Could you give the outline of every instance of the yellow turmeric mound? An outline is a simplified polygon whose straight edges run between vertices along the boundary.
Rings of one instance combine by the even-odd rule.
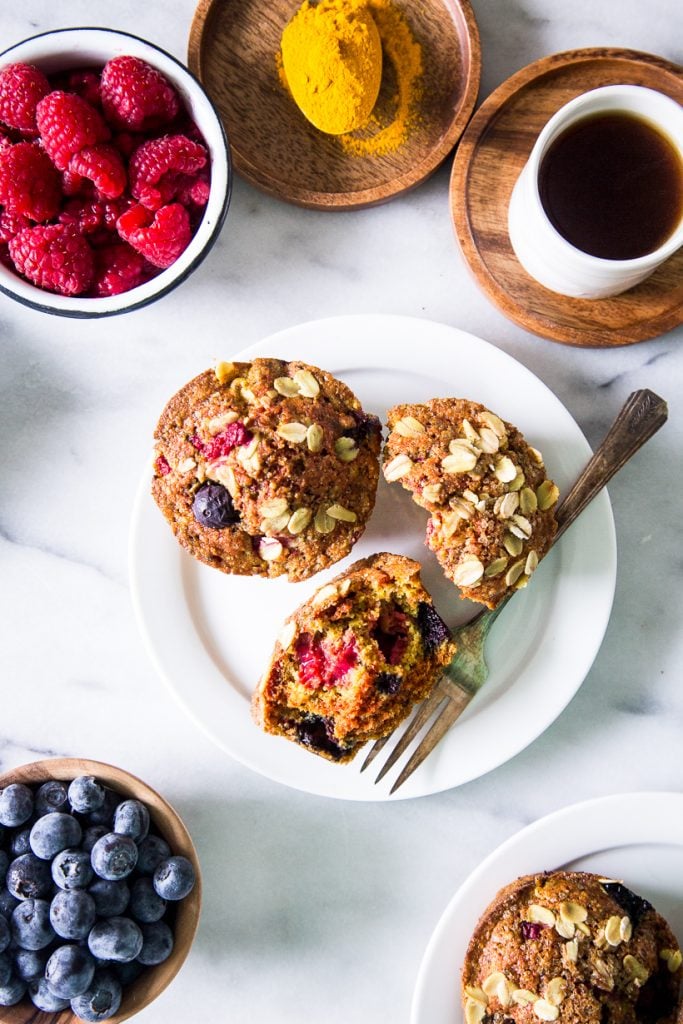
[[[377,100],[382,76],[382,48],[377,26],[364,0],[321,0],[315,5],[306,0],[283,31],[281,46],[283,70],[292,96],[303,113],[314,126],[325,133],[339,135],[352,131],[366,123]]]

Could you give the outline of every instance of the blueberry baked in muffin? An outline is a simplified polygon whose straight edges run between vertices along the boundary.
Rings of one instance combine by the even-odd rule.
[[[179,542],[197,559],[228,573],[273,577],[285,574],[292,582],[307,578],[345,557],[363,532],[374,505],[378,478],[381,430],[378,418],[365,413],[353,392],[330,373],[298,361],[257,358],[249,362],[221,363],[187,383],[167,404],[156,428],[153,495]]]
[[[542,455],[525,441],[518,429],[478,403],[457,398],[432,399],[428,403],[395,405],[388,413],[390,433],[385,447],[383,473],[388,482],[400,481],[416,502],[430,512],[426,540],[448,577],[460,588],[462,596],[494,608],[514,589],[524,586],[551,544],[557,527],[554,511],[560,491],[546,475]]]
[[[451,635],[420,580],[420,564],[404,556],[381,553],[359,561],[318,590],[285,622],[268,666],[254,694],[252,704],[253,719],[267,732],[285,737],[330,761],[349,762],[362,744],[390,733],[409,713],[415,703],[426,697],[456,650]]]
[[[648,901],[633,893],[623,882],[584,872],[556,872],[524,876],[501,890],[480,919],[468,947],[462,977],[462,996],[465,1024],[536,1024],[540,1021],[557,1021],[561,1024],[676,1024],[683,971],[681,951],[671,928]]]

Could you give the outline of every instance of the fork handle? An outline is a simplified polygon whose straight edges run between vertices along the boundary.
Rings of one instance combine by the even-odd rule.
[[[554,538],[555,542],[614,475],[653,435],[667,420],[668,410],[666,401],[648,389],[640,389],[630,395],[602,442],[564,499],[557,513],[558,529]]]

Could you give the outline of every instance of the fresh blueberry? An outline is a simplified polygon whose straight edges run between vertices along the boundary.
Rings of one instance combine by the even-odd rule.
[[[60,889],[67,890],[82,889],[87,887],[93,879],[94,875],[91,864],[90,852],[82,849],[68,849],[59,852],[52,861],[51,872],[53,880]]]
[[[17,827],[27,822],[33,813],[34,805],[33,791],[27,786],[22,784],[10,784],[0,794],[0,824],[9,827]]]
[[[19,902],[5,887],[0,890],[0,915],[6,919],[11,918],[13,911]]]
[[[125,881],[114,881],[102,879],[96,879],[90,886],[88,890],[95,902],[97,916],[103,917],[112,917],[122,915],[128,906],[130,895],[130,891]]]
[[[60,812],[50,812],[37,820],[31,829],[30,838],[31,849],[36,856],[45,860],[50,860],[58,853],[71,847],[76,847],[80,844],[82,836],[81,826],[74,816]]]
[[[195,873],[191,862],[183,856],[178,855],[168,858],[159,865],[155,871],[153,878],[154,887],[158,895],[167,900],[175,901],[184,899],[193,889],[195,882]]]
[[[139,926],[129,918],[123,917],[113,917],[106,920],[97,922],[92,929],[88,938],[88,946],[93,956],[105,961],[128,962],[137,958],[142,947],[143,937]]]
[[[46,900],[38,899],[26,899],[17,906],[12,914],[11,925],[13,940],[22,948],[28,950],[40,950],[49,945],[56,936],[50,922],[50,905]]]
[[[109,880],[119,880],[128,876],[136,866],[138,851],[135,842],[129,836],[121,835],[112,832],[107,834],[96,842],[91,852],[91,863],[96,874],[101,878]]]
[[[87,893],[78,889],[69,891],[60,891],[53,899],[50,906],[50,921],[57,935],[62,938],[76,940],[85,939],[96,921],[96,909],[94,899]]]
[[[426,602],[420,602],[417,611],[417,624],[422,640],[423,647],[426,654],[432,654],[451,636],[450,631],[432,605]]]
[[[69,1000],[57,996],[51,991],[45,978],[41,978],[29,982],[28,989],[29,996],[34,1005],[40,1010],[47,1013],[58,1012],[69,1006]]]
[[[163,917],[167,905],[165,900],[159,896],[155,890],[152,879],[147,876],[136,878],[132,886],[129,907],[129,912],[138,922],[151,923],[158,921]]]
[[[104,786],[105,794],[101,807],[94,811],[90,812],[87,819],[89,825],[104,825],[108,826],[107,831],[111,831],[115,810],[120,800],[120,796],[114,791]]]
[[[40,786],[36,793],[35,800],[35,812],[39,816],[57,811],[68,811],[68,792],[65,784],[56,780],[50,780]]]
[[[0,885],[4,882],[9,864],[10,860],[9,856],[5,850],[0,850]]]
[[[71,1008],[74,1014],[82,1020],[88,1022],[98,1022],[107,1020],[115,1014],[119,1009],[122,997],[122,988],[121,984],[111,971],[96,971],[92,983],[85,992],[71,1001]]]
[[[161,862],[166,859],[171,855],[171,849],[167,842],[159,836],[152,834],[148,834],[138,845],[139,854],[136,867],[138,872],[143,875],[152,875]]]
[[[92,776],[79,776],[70,783],[68,790],[68,799],[72,809],[77,812],[87,814],[101,809],[105,800],[105,788]]]
[[[103,825],[91,825],[84,830],[81,846],[82,850],[90,853],[97,840],[110,833],[110,827]]]
[[[10,851],[14,857],[30,852],[30,836],[31,828],[25,828],[13,833],[10,844]]]
[[[149,811],[143,803],[134,799],[128,799],[119,804],[115,812],[114,821],[114,833],[128,836],[136,842],[140,842],[148,834],[150,822]]]
[[[71,999],[85,992],[92,982],[95,969],[95,962],[89,951],[77,945],[64,945],[59,947],[52,953],[47,962],[45,972],[45,978],[53,994],[64,999]]]
[[[3,952],[9,946],[11,939],[11,934],[10,927],[7,921],[4,917],[0,916],[0,952]]]
[[[144,968],[137,960],[126,963],[116,963],[111,965],[116,977],[124,988],[133,983],[144,971]]]
[[[13,974],[11,961],[8,955],[4,953],[0,953],[0,987],[6,985],[10,980]]]
[[[226,488],[218,483],[209,482],[204,484],[196,491],[192,506],[193,515],[196,521],[202,525],[214,529],[223,529],[232,525],[239,520],[239,514],[235,509],[230,495]]]
[[[139,962],[147,966],[153,966],[161,963],[169,957],[173,949],[174,940],[172,931],[164,921],[158,921],[154,923],[142,925],[143,943],[137,958]]]
[[[26,983],[15,976],[12,976],[6,985],[0,986],[0,1006],[13,1006],[20,1002],[26,992]]]
[[[18,857],[11,862],[7,871],[6,880],[6,887],[10,894],[20,900],[43,897],[49,893],[52,885],[52,881],[49,863],[36,857],[33,853],[27,853]]]
[[[49,955],[47,950],[25,950],[20,948],[15,950],[13,957],[14,969],[17,976],[27,982],[39,979],[43,976],[46,963]]]

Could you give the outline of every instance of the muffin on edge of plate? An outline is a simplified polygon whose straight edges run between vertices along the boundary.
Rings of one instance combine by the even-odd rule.
[[[547,477],[541,453],[528,444],[519,430],[479,403],[459,398],[435,398],[425,403],[394,405],[388,412],[389,435],[385,445],[383,473],[388,482],[400,481],[416,503],[431,513],[425,538],[449,579],[461,590],[461,596],[494,609],[510,592],[524,586],[551,545],[557,528],[554,512],[559,494],[557,486]]]
[[[675,1024],[683,969],[679,945],[667,922],[650,903],[627,888],[623,882],[586,872],[554,871],[523,876],[500,890],[481,916],[469,944],[462,972],[462,996],[465,1024],[537,1024],[538,1020],[583,1024]]]
[[[227,573],[273,577],[285,574],[291,581],[304,580],[346,556],[361,535],[374,506],[379,470],[381,429],[378,417],[365,413],[354,393],[331,373],[299,361],[257,358],[247,362],[222,362],[188,382],[167,403],[156,429],[152,494],[180,543],[197,559]]]
[[[251,710],[256,723],[267,732],[284,737],[329,760],[348,763],[363,744],[389,734],[431,690],[457,648],[420,579],[420,564],[406,556],[380,553],[358,561],[315,592],[285,621],[268,665],[254,693]]]

